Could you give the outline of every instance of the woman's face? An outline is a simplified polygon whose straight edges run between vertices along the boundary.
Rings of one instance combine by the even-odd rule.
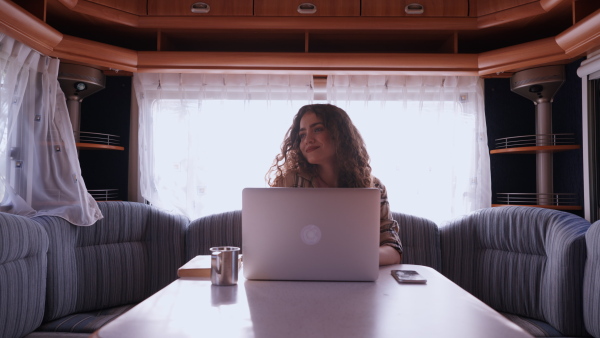
[[[310,164],[319,165],[324,165],[333,164],[335,160],[335,146],[331,134],[325,127],[321,118],[319,118],[314,112],[307,112],[302,117],[300,121],[299,137],[300,139],[300,149],[303,155]]]

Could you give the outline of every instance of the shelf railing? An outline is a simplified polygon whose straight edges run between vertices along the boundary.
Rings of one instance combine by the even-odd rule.
[[[118,189],[97,189],[93,190],[88,190],[88,193],[97,201],[105,201],[114,200],[118,199],[118,195],[119,191]]]
[[[509,205],[539,205],[568,206],[574,206],[577,202],[577,195],[574,193],[497,193],[497,199],[499,203]]]
[[[120,136],[116,135],[100,133],[78,131],[74,131],[74,135],[77,142],[86,143],[100,144],[112,146],[119,146],[120,142]]]
[[[574,134],[570,133],[561,133],[557,134],[540,134],[517,136],[501,138],[495,139],[495,145],[497,149],[503,149],[519,147],[544,146],[569,145],[575,144]]]

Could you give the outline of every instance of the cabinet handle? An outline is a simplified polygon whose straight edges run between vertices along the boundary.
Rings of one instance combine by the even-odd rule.
[[[407,5],[405,8],[405,13],[411,15],[419,14],[423,14],[424,12],[424,6],[418,3],[414,3]]]
[[[299,5],[297,9],[298,13],[303,14],[312,14],[316,13],[317,9],[315,5],[311,3],[303,3]]]
[[[191,12],[194,13],[207,13],[210,11],[210,7],[207,3],[201,2],[197,2],[191,5]]]

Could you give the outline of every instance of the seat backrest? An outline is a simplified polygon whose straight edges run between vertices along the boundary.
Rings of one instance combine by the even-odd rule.
[[[550,209],[516,206],[481,209],[440,227],[442,258],[442,273],[460,286],[498,311],[510,313],[543,321],[548,323],[564,334],[577,336],[585,334],[582,316],[582,291],[584,264],[586,255],[585,244],[585,233],[591,224],[577,215]]]
[[[587,331],[595,337],[600,338],[600,221],[596,221],[586,233],[587,255],[587,259],[585,267],[583,290],[584,320]]]
[[[184,263],[185,247],[185,231],[188,221],[185,217],[169,214],[145,204],[132,202],[100,202],[99,207],[105,217],[89,227],[73,225],[61,218],[44,216],[34,218],[47,231],[50,241],[50,247],[48,251],[48,273],[45,321],[56,319],[73,313],[103,309],[120,305],[136,303],[146,298],[177,278],[177,269]]]
[[[241,210],[226,212],[207,216],[199,218],[190,222],[186,236],[186,260],[190,260],[197,255],[206,255],[211,254],[209,248],[219,246],[236,246],[241,248],[242,242],[241,228],[242,218]]]
[[[26,217],[4,213],[0,213],[0,337],[21,337],[35,330],[42,322],[44,311],[44,301],[46,293],[46,287],[48,239],[47,235],[37,223]]]
[[[439,230],[437,225],[433,221],[423,218],[411,215],[396,212],[392,212],[392,217],[399,223],[399,235],[403,248],[403,252],[402,263],[422,265],[431,267],[441,272],[441,256]]]

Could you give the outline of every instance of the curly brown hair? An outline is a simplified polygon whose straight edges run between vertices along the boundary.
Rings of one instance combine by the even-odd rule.
[[[317,175],[317,166],[309,163],[303,155],[300,149],[300,141],[299,132],[301,119],[306,113],[311,112],[318,116],[322,121],[325,127],[330,133],[335,146],[337,163],[339,169],[338,178],[338,187],[364,188],[371,187],[372,182],[370,160],[364,141],[348,115],[342,108],[329,104],[312,104],[301,107],[293,119],[293,123],[287,132],[281,147],[281,153],[276,156],[274,161],[266,176],[267,181],[270,186],[281,186],[285,175],[291,172],[300,172],[305,173],[313,177]]]

